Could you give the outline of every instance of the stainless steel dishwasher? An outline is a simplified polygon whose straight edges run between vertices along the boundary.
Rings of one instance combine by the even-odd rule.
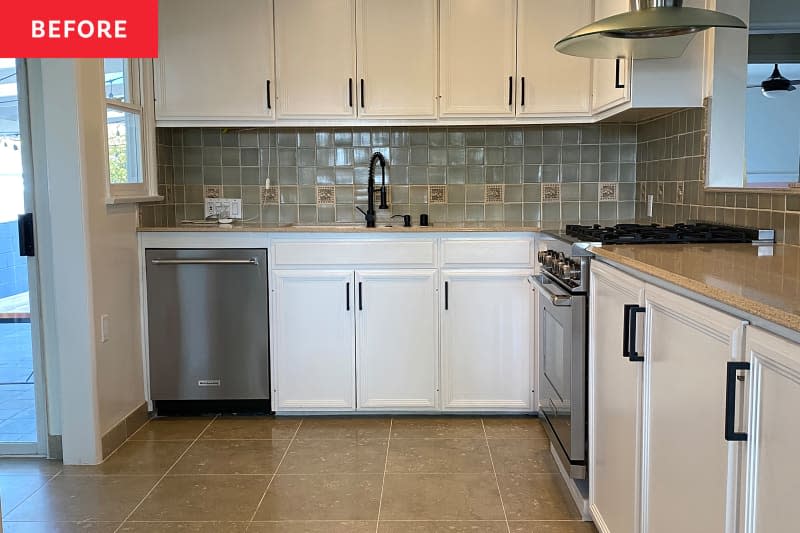
[[[265,400],[270,396],[268,322],[267,251],[262,249],[148,249],[145,253],[146,262],[150,389],[152,401],[203,400]]]

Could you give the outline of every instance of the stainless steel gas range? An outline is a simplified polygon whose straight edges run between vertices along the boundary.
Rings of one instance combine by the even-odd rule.
[[[587,402],[588,326],[588,289],[591,248],[608,244],[637,244],[767,242],[774,241],[774,231],[697,223],[669,226],[622,224],[610,227],[567,225],[564,232],[543,233],[537,258],[541,273],[531,280],[539,292],[537,310],[539,333],[539,412],[544,420],[544,426],[562,466],[569,476],[575,479],[587,479],[587,415],[589,407]]]

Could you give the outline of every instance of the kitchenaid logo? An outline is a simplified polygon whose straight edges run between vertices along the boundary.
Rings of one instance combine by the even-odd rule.
[[[68,3],[61,0],[34,0],[27,2],[13,3],[4,9],[3,30],[0,34],[0,57],[32,58],[36,57],[51,58],[143,58],[156,57],[158,50],[158,0],[139,0],[135,2],[115,3],[104,0],[74,0]]]

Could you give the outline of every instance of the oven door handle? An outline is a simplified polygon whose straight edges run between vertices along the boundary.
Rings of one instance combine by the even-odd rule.
[[[554,306],[563,307],[569,307],[572,303],[572,297],[569,295],[562,295],[554,294],[544,287],[542,283],[538,281],[533,275],[527,277],[530,284],[537,286],[542,294],[548,298]]]

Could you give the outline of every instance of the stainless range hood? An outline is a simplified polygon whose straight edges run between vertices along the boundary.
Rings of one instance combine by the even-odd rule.
[[[741,19],[727,14],[699,8],[683,7],[683,0],[631,0],[631,11],[602,19],[576,31],[557,42],[554,49],[568,55],[592,58],[615,58],[650,59],[680,57],[696,33],[713,27],[746,28],[746,24]]]

